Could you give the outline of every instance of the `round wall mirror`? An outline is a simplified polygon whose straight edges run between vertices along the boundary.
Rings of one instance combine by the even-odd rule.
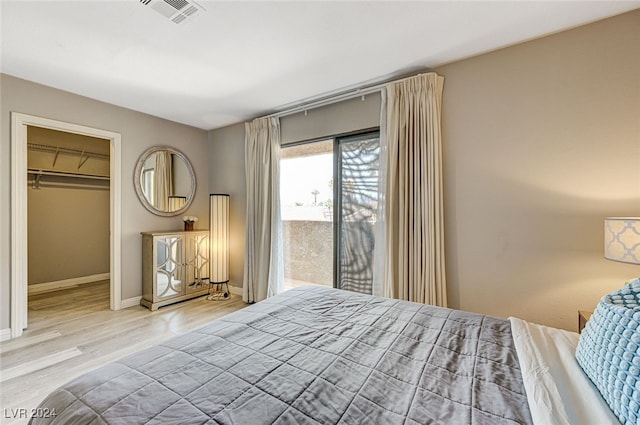
[[[134,174],[134,184],[138,197],[145,208],[154,214],[162,216],[175,216],[185,212],[193,200],[196,188],[196,182],[194,170],[188,158],[181,152],[174,148],[165,146],[156,146],[146,150],[140,157],[136,166]]]

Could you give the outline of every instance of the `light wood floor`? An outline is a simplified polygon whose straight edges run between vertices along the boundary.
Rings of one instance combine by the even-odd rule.
[[[22,337],[0,344],[0,423],[16,425],[28,422],[24,419],[15,420],[12,409],[34,409],[46,395],[60,385],[84,373],[124,356],[200,326],[214,319],[247,306],[237,294],[224,301],[208,301],[203,297],[164,307],[154,312],[140,306],[133,307],[118,311],[109,311],[109,281],[82,285],[75,288],[29,296],[29,325]]]

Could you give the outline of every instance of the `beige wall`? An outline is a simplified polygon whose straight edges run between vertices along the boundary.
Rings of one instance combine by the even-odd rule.
[[[577,309],[592,309],[603,294],[621,286],[625,280],[640,275],[640,267],[603,260],[603,216],[640,215],[640,10],[620,16],[455,63],[435,70],[446,78],[443,105],[446,244],[449,293],[451,307],[500,316],[518,316],[531,321],[573,330],[577,327]],[[232,284],[241,286],[244,245],[244,127],[237,125],[210,132],[212,174],[210,184],[218,191],[233,191],[237,215],[232,221],[232,237],[237,244],[232,253]],[[377,126],[379,104],[363,106],[359,99],[340,104],[282,119],[283,142],[328,136],[336,127],[345,132],[349,122],[356,123],[350,130]]]
[[[380,122],[380,92],[364,96],[364,99],[360,97],[352,99],[329,106],[298,113],[281,118],[281,139],[283,144],[332,136],[378,127]]]
[[[154,145],[168,145],[180,149],[191,160],[196,173],[198,185],[194,201],[187,214],[201,217],[198,228],[207,228],[208,204],[208,155],[207,132],[199,129],[165,120],[19,79],[3,74],[0,78],[1,101],[0,108],[1,123],[0,146],[0,271],[0,329],[8,329],[10,312],[9,247],[10,180],[10,112],[14,111],[116,132],[122,135],[122,240],[122,298],[126,299],[141,295],[141,231],[181,229],[182,225],[181,217],[167,218],[155,216],[148,212],[137,199],[133,184],[133,171],[138,158],[145,149]]]
[[[230,194],[230,284],[237,287],[242,287],[243,281],[244,255],[246,243],[246,182],[244,160],[244,124],[241,123],[209,132],[209,141],[210,145],[209,156],[209,192]]]
[[[637,11],[537,40],[441,67],[436,71],[445,76],[443,113],[447,266],[450,300],[454,307],[501,316],[516,315],[535,322],[575,330],[578,308],[592,310],[602,294],[621,286],[625,280],[640,275],[640,267],[603,260],[603,216],[640,216],[640,15]]]
[[[28,284],[43,283],[107,273],[110,271],[109,235],[109,189],[108,182],[83,181],[70,182],[70,179],[51,178],[42,180],[41,189],[28,188]]]

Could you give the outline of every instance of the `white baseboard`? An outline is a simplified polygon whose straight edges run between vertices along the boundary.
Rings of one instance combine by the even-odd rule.
[[[11,329],[9,328],[5,329],[0,330],[0,342],[3,341],[5,341],[11,339]]]
[[[110,273],[103,273],[92,275],[79,277],[56,281],[28,285],[28,293],[31,294],[56,290],[87,283],[110,279]]]
[[[242,296],[243,294],[243,289],[242,287],[238,287],[231,285],[229,285],[229,291],[233,294]]]
[[[140,305],[140,300],[143,298],[140,296],[136,296],[138,297],[134,297],[127,299],[121,301],[121,309]]]

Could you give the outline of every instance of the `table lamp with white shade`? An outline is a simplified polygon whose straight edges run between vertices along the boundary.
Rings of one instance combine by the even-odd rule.
[[[640,264],[640,217],[610,217],[605,218],[604,233],[604,255],[606,259],[633,264]]]

